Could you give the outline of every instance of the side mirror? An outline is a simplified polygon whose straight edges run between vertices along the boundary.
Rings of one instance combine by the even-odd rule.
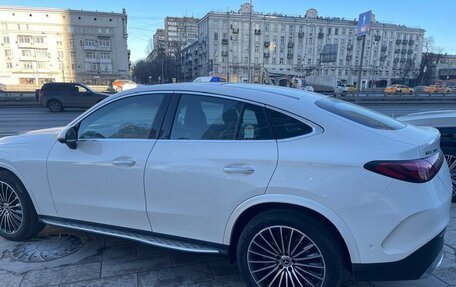
[[[58,141],[61,143],[65,143],[70,149],[76,149],[77,145],[78,135],[76,128],[76,127],[73,126],[66,130],[66,132],[63,137],[61,136],[58,137]]]

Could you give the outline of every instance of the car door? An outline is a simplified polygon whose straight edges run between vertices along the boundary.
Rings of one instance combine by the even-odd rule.
[[[73,86],[75,87],[74,92],[75,107],[86,108],[92,107],[94,105],[99,101],[99,98],[93,93],[85,87],[77,84]]]
[[[268,123],[263,106],[241,102],[227,98],[194,94],[184,94],[174,97],[163,126],[164,130],[162,138],[158,140],[146,165],[145,181],[147,208],[153,231],[165,234],[214,242],[222,242],[225,225],[232,211],[242,202],[248,198],[264,193],[271,178],[277,163],[277,145]]]
[[[80,121],[76,126],[78,133],[77,149],[71,149],[64,144],[56,143],[49,154],[47,165],[48,179],[54,202],[59,217],[150,231],[150,224],[146,212],[144,192],[144,168],[148,157],[156,141],[157,135],[171,94],[160,93],[131,96],[118,99],[101,107]]]

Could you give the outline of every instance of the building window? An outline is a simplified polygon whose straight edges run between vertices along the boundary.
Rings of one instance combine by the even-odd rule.
[[[56,42],[57,46],[62,46],[63,44],[64,43],[60,40],[57,40]]]
[[[12,69],[12,62],[6,62],[6,65],[7,69]]]
[[[37,68],[40,69],[45,69],[47,68],[47,64],[49,63],[45,62],[37,62]]]
[[[34,37],[33,40],[34,43],[37,44],[44,44],[44,37],[38,36],[39,37]]]
[[[86,58],[89,59],[95,59],[95,52],[86,52]]]
[[[339,29],[337,28],[335,28],[334,34],[337,35],[338,35],[338,33]]]
[[[86,39],[85,42],[85,46],[88,46],[95,47],[95,40],[91,39]]]
[[[21,50],[21,53],[23,57],[31,57],[32,55],[32,54],[31,50]]]
[[[70,55],[71,59],[74,60],[75,60],[76,56],[76,53],[75,52],[71,52]]]
[[[74,39],[70,39],[69,42],[70,47],[75,47],[75,44]]]
[[[101,59],[109,60],[110,58],[110,54],[108,53],[101,53]]]
[[[63,59],[64,56],[63,51],[58,51],[57,54],[59,59]]]
[[[312,64],[312,60],[310,59],[308,59],[307,64],[310,65]]]
[[[100,38],[99,41],[99,46],[102,47],[110,47],[110,39],[108,38]]]
[[[259,46],[255,46],[255,52],[259,52]]]
[[[47,50],[45,49],[35,49],[35,56],[38,57],[47,57]]]
[[[282,58],[280,58],[279,64],[284,64],[284,59]]]
[[[25,36],[19,35],[17,39],[18,39],[18,43],[31,43],[31,37],[29,36]]]
[[[26,69],[33,69],[33,62],[23,62],[23,68]]]
[[[5,44],[9,44],[10,42],[10,40],[8,36],[4,36],[3,39],[3,43]]]

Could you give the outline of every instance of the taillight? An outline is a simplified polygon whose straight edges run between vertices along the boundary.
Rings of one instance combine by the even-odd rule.
[[[393,178],[409,182],[418,183],[423,183],[431,180],[439,172],[444,160],[443,154],[439,152],[431,156],[423,159],[399,161],[372,161],[364,165],[364,168],[373,172]]]

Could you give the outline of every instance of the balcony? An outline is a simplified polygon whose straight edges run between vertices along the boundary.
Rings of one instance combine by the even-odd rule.
[[[287,57],[288,59],[292,59],[293,58],[293,54],[291,53],[287,53]]]
[[[400,49],[395,49],[394,53],[400,53]]]
[[[228,45],[228,39],[222,39],[222,45]]]
[[[408,44],[408,40],[404,39],[403,41],[402,39],[402,44],[404,45]]]
[[[293,48],[294,47],[294,43],[292,42],[288,42],[288,48]]]
[[[321,39],[324,37],[324,33],[323,32],[319,32],[318,34],[318,38]]]
[[[385,61],[387,57],[386,55],[382,55],[381,57],[380,55],[380,61]]]
[[[270,46],[270,41],[265,41],[264,43],[264,47],[267,48]]]
[[[409,43],[407,44],[412,45],[414,44],[414,40],[409,40]]]
[[[239,32],[239,28],[232,28],[232,33],[234,34],[238,34]]]
[[[304,38],[304,32],[298,32],[298,37],[302,38],[303,36]]]
[[[347,46],[347,50],[352,50],[353,49],[353,45],[352,44],[348,44]]]
[[[381,51],[383,52],[387,51],[387,46],[385,45],[381,47]]]
[[[351,61],[352,59],[352,55],[347,55],[346,58],[347,61]]]
[[[402,63],[403,63],[407,60],[405,58],[401,58],[400,61]]]
[[[407,50],[406,49],[402,49],[401,52],[401,54],[406,54],[407,52]]]
[[[413,50],[411,49],[410,48],[407,52],[408,55],[409,53],[409,55],[413,54]]]
[[[223,51],[222,50],[221,55],[225,57],[228,56],[228,51]]]
[[[399,39],[397,39],[396,42],[396,44],[401,44],[402,41]]]
[[[399,58],[394,58],[393,62],[395,63],[399,62]]]
[[[261,29],[255,29],[254,32],[255,35],[260,35],[261,33]]]
[[[269,58],[270,57],[270,53],[269,52],[265,52],[263,55],[264,58]]]
[[[380,35],[375,35],[374,38],[375,41],[380,41],[381,37]]]

